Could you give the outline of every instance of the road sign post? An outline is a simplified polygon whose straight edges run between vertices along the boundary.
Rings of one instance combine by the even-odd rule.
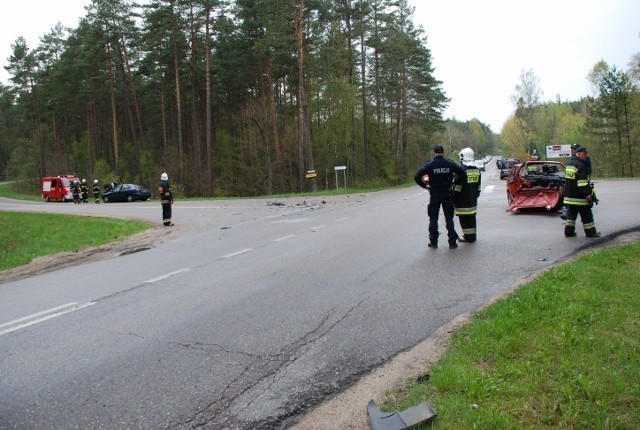
[[[338,171],[343,171],[344,182],[345,190],[347,187],[347,183],[346,172],[347,166],[334,166],[335,175],[336,183],[336,189],[338,189]]]

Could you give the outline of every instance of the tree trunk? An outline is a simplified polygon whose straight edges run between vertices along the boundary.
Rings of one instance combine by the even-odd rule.
[[[304,21],[304,0],[299,0],[295,22],[295,27],[297,40],[298,62],[298,85],[299,135],[298,139],[299,145],[300,169],[299,168],[300,180],[300,190],[304,191],[305,171],[305,161],[307,170],[314,171],[313,154],[311,132],[311,127],[309,118],[305,85],[304,60],[304,39],[303,35]],[[317,191],[317,182],[315,177],[310,178],[312,192]]]
[[[113,63],[111,58],[109,58],[108,65],[108,71],[110,91],[112,118],[113,146],[114,153],[115,171],[116,175],[119,175],[119,158],[118,137],[117,116],[115,95],[115,91],[113,71]]]

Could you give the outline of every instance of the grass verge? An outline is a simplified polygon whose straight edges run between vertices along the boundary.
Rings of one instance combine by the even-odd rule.
[[[61,252],[71,252],[86,247],[93,247],[116,241],[132,234],[148,229],[152,224],[144,222],[92,217],[81,217],[64,215],[10,212],[0,212],[0,271],[26,264],[38,257]]]
[[[640,281],[640,243],[587,254],[572,263],[553,268],[532,282],[478,313],[472,322],[454,334],[446,355],[431,369],[429,378],[419,378],[421,383],[411,383],[388,395],[382,407],[386,410],[402,410],[425,400],[439,413],[434,422],[417,427],[425,429],[529,429],[550,428],[573,429],[640,429]]]
[[[20,193],[14,190],[13,184],[9,183],[0,183],[0,197],[12,198],[17,200],[38,201],[43,201],[41,195],[31,195]]]

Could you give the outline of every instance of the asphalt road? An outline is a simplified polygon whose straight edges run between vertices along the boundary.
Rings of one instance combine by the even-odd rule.
[[[427,249],[426,193],[418,187],[358,195],[330,197],[212,201],[177,201],[174,205],[174,227],[169,236],[150,247],[0,285],[0,429],[58,429],[203,428],[220,429],[285,428],[294,423],[301,413],[356,381],[359,377],[430,336],[436,329],[462,313],[473,311],[523,278],[587,248],[640,228],[640,180],[598,181],[597,186],[601,204],[595,208],[596,227],[604,233],[600,239],[565,238],[559,214],[507,214],[504,181],[498,180],[493,161],[484,174],[478,217],[479,241],[450,251],[442,239],[439,250]],[[24,202],[0,199],[0,210],[33,211],[128,217],[161,222],[159,202],[88,205]]]

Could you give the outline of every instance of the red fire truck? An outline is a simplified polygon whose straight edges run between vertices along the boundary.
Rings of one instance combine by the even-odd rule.
[[[72,182],[79,180],[75,175],[62,175],[64,176],[48,177],[42,178],[41,192],[43,199],[48,202],[54,200],[58,200],[64,202],[69,201],[73,201],[73,197],[71,187]]]

